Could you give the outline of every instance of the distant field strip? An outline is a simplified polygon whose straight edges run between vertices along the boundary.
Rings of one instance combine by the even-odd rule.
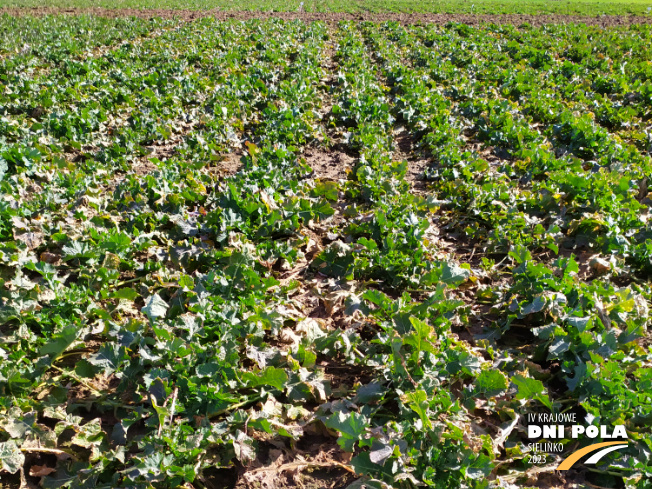
[[[84,8],[95,7],[113,9],[131,8],[138,9],[184,9],[199,10],[214,9],[230,11],[269,11],[292,12],[302,11],[309,12],[382,13],[454,13],[477,14],[555,14],[588,15],[611,14],[609,15],[649,14],[650,0],[556,0],[551,1],[535,0],[520,1],[516,0],[363,0],[248,0],[242,1],[220,0],[121,0],[117,1],[105,0],[94,1],[88,0],[49,0],[45,2],[38,0],[0,0],[0,7],[28,7]]]

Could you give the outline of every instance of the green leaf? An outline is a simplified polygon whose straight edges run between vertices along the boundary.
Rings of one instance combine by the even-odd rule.
[[[412,410],[418,414],[423,423],[424,427],[427,427],[428,429],[432,429],[432,424],[427,414],[427,410],[429,405],[427,393],[423,390],[417,390],[417,391],[405,394],[405,399],[407,403]]]
[[[391,472],[384,468],[382,464],[376,463],[372,460],[373,456],[373,452],[363,452],[351,459],[351,465],[357,474],[361,474],[373,477],[374,476],[391,476]],[[367,484],[368,480],[363,487],[365,488],[370,487],[377,487],[368,485]],[[390,451],[390,456],[393,451],[391,447],[387,447]],[[389,487],[383,485],[382,487]],[[384,457],[387,454],[383,454]]]
[[[367,300],[371,302],[375,305],[383,308],[388,307],[393,303],[390,297],[384,293],[378,290],[374,289],[368,289],[363,293],[362,298]]]
[[[592,319],[589,317],[566,317],[566,323],[575,328],[581,333],[592,325]]]
[[[532,259],[532,256],[529,250],[525,246],[519,245],[513,248],[509,251],[508,255],[515,260],[518,265]]]
[[[12,474],[18,472],[25,462],[25,457],[13,440],[10,440],[6,442],[0,442],[0,460],[2,469]]]
[[[324,274],[338,278],[343,278],[352,279],[355,258],[349,245],[336,241],[318,255],[313,261],[311,266]]]
[[[204,364],[197,365],[196,370],[196,375],[199,377],[213,377],[216,373],[220,371],[221,369],[219,365],[215,363],[206,363]]]
[[[365,433],[368,426],[368,421],[366,417],[360,414],[354,412],[350,413],[337,412],[330,416],[324,423],[326,427],[337,431],[341,434],[337,441],[340,446],[346,451],[351,452],[354,450],[355,443],[360,440]]]
[[[75,373],[79,376],[85,378],[92,378],[96,375],[97,371],[93,365],[89,361],[85,359],[81,359],[76,363],[75,368]]]
[[[62,354],[77,338],[78,331],[76,327],[71,325],[64,329],[61,333],[56,335],[47,343],[41,348],[40,353],[42,355],[53,355],[55,358]]]
[[[125,287],[114,291],[111,297],[115,299],[121,299],[128,300],[132,301],[138,297],[139,295],[135,290],[131,288]]]
[[[188,275],[183,274],[180,278],[178,282],[180,287],[186,288],[190,290],[194,289],[194,281],[192,277]]]
[[[414,317],[410,317],[410,322],[414,331],[404,339],[404,343],[411,345],[415,348],[415,352],[412,357],[418,358],[418,355],[421,351],[434,353],[434,349],[430,339],[433,332],[433,328],[429,324]]]
[[[88,362],[94,366],[104,371],[108,375],[115,371],[119,366],[123,358],[123,349],[114,344],[106,343],[100,347],[100,349],[96,354],[92,355],[88,358]]]
[[[588,369],[587,368],[586,363],[578,363],[573,370],[574,375],[572,378],[567,376],[565,377],[568,387],[571,392],[574,392],[578,385],[586,378]]]
[[[247,382],[252,386],[258,386],[265,385],[273,387],[280,390],[284,390],[285,387],[288,380],[288,376],[285,370],[274,367],[268,367],[258,373],[252,372],[244,372],[242,375],[242,379]]]
[[[542,382],[538,380],[525,377],[519,374],[514,376],[511,380],[516,386],[518,390],[516,397],[516,399],[523,400],[529,400],[534,399],[539,401],[551,410],[552,410],[552,404],[547,394],[544,386]]]
[[[334,201],[338,200],[339,187],[337,182],[329,181],[320,181],[315,184],[314,195],[318,196],[322,196],[329,200]]]
[[[492,369],[490,370],[483,370],[478,376],[474,384],[474,392],[478,394],[483,394],[488,397],[498,396],[506,391],[509,383],[506,375],[498,370]]]
[[[273,367],[267,367],[262,373],[259,378],[259,385],[268,385],[276,388],[280,390],[283,390],[288,380],[288,375],[284,370]]]
[[[358,244],[362,245],[363,246],[369,251],[377,251],[378,247],[377,243],[373,240],[372,240],[366,238],[362,237],[358,239]]]
[[[486,455],[481,453],[472,461],[466,460],[465,463],[466,469],[465,469],[467,477],[471,478],[476,480],[485,478],[492,472],[493,468],[493,464],[490,458]]]
[[[62,249],[64,256],[64,261],[76,258],[89,258],[97,256],[98,252],[92,249],[88,243],[79,241],[73,241],[68,245],[63,246]]]
[[[376,402],[382,399],[387,391],[387,389],[381,384],[376,382],[372,382],[365,385],[360,386],[357,390],[355,398],[355,402],[363,404],[367,404]]]

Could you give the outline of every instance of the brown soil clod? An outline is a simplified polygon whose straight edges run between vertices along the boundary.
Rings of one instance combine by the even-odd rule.
[[[238,153],[233,152],[223,156],[225,158],[214,167],[214,171],[217,171],[225,175],[231,175],[235,174],[240,170],[242,166],[241,159],[242,155]]]
[[[314,170],[313,178],[321,180],[338,181],[343,179],[347,179],[347,172],[352,166],[354,159],[345,153],[320,148],[316,148],[308,151],[305,155],[306,163]]]

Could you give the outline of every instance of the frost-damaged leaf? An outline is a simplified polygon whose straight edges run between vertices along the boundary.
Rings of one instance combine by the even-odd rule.
[[[516,414],[514,418],[511,422],[504,423],[500,428],[496,436],[493,441],[494,445],[494,450],[496,454],[500,454],[500,450],[504,448],[505,442],[514,429],[517,425],[520,419],[520,415]]]
[[[371,451],[369,453],[369,460],[375,464],[383,465],[385,461],[392,455],[394,451],[393,447],[387,444],[383,444],[375,442],[372,447]]]
[[[459,284],[463,282],[470,277],[471,271],[456,264],[447,262],[443,265],[442,274],[440,280],[445,283],[451,285],[455,285]]]
[[[251,462],[256,459],[256,454],[254,449],[252,445],[253,445],[254,440],[246,435],[244,432],[238,430],[236,433],[236,437],[233,440],[233,446],[235,453],[237,459],[245,464]]]
[[[80,427],[78,431],[72,439],[70,443],[86,448],[90,448],[95,445],[99,445],[103,440],[104,434],[101,427],[101,422],[100,418],[96,418]]]
[[[341,434],[337,441],[345,451],[352,452],[356,441],[359,441],[365,432],[368,425],[368,419],[363,415],[356,413],[349,413],[337,412],[330,416],[324,423],[326,427],[337,431]]]
[[[10,418],[0,426],[0,428],[10,435],[11,438],[23,438],[28,431],[33,432],[36,419],[35,413],[28,413],[20,418]]]
[[[552,404],[545,390],[545,388],[542,382],[538,380],[525,377],[519,374],[514,376],[511,380],[517,387],[518,391],[515,399],[526,400],[534,399],[539,401],[551,410],[552,410]]]
[[[153,320],[165,316],[168,308],[168,304],[156,293],[147,298],[145,302],[145,306],[142,308],[142,312],[151,320]]]
[[[569,350],[571,343],[564,337],[560,337],[555,339],[552,343],[549,348],[549,352],[548,359],[560,358],[560,355]]]
[[[47,476],[43,478],[41,482],[41,486],[45,489],[58,489],[64,487],[69,487],[70,484],[77,479],[77,474],[73,472],[70,472],[60,469],[52,476]]]
[[[107,252],[103,261],[102,266],[108,269],[113,270],[119,270],[121,260],[119,256],[113,253]]]
[[[44,239],[44,234],[39,232],[35,233],[30,231],[29,233],[25,233],[20,235],[16,235],[15,239],[24,243],[29,250],[32,250],[39,247],[43,243]]]
[[[536,313],[540,312],[545,308],[546,304],[546,299],[540,295],[535,298],[533,302],[524,306],[521,310],[521,315],[527,315]]]
[[[8,165],[5,159],[1,158],[0,159],[0,182],[4,177],[4,176],[8,170]]]
[[[6,442],[0,442],[0,461],[2,465],[2,469],[12,474],[16,473],[24,465],[25,458],[21,451],[13,440],[10,440]]]
[[[199,232],[196,221],[197,218],[185,219],[180,215],[174,215],[169,218],[169,221],[177,225],[180,229],[183,235],[192,236],[196,236]]]
[[[206,363],[197,365],[196,370],[196,375],[199,377],[213,377],[216,373],[220,371],[221,369],[220,365],[210,362],[212,363]]]
[[[97,353],[88,358],[89,363],[101,369],[108,375],[116,370],[124,358],[124,348],[114,344],[105,343]]]
[[[308,318],[300,321],[297,325],[295,329],[297,333],[305,333],[305,338],[304,343],[310,344],[314,344],[315,340],[327,336],[327,334],[322,327],[318,321],[312,318]]]

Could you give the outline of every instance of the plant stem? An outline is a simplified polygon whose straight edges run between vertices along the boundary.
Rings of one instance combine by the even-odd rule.
[[[144,281],[147,277],[148,276],[144,276],[142,277],[138,277],[131,279],[126,280],[112,284],[108,285],[107,288],[116,288],[129,284]]]
[[[51,448],[38,447],[22,448],[21,446],[20,451],[23,452],[33,452],[48,453],[56,455],[65,455],[70,456],[73,460],[78,461],[77,457],[73,454],[67,451],[59,449]]]
[[[51,365],[51,369],[52,368],[58,371],[63,375],[73,379],[99,396],[103,395],[101,391],[86,382],[78,376],[72,372],[68,372],[55,365]]]
[[[209,419],[223,415],[245,406],[252,403],[256,402],[262,399],[264,395],[257,395],[252,398],[248,398],[242,401],[232,405],[228,407],[208,415]]]
[[[68,372],[55,365],[51,365],[51,369],[52,368],[60,372],[63,376],[71,378],[93,392],[94,394],[98,395],[98,399],[94,399],[93,402],[102,399],[107,404],[115,408],[122,408],[128,410],[137,410],[138,408],[134,406],[125,405],[125,404],[111,400],[106,398],[108,395],[103,393],[96,388],[91,385],[72,372]]]

